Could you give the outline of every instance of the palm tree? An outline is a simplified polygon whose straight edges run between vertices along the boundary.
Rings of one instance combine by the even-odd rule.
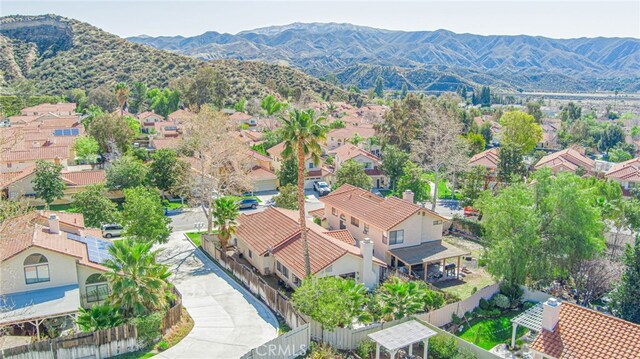
[[[167,308],[173,296],[171,284],[167,280],[171,273],[167,266],[156,263],[156,256],[159,251],[151,251],[152,243],[134,241],[129,239],[115,241],[109,251],[111,257],[102,264],[111,270],[104,274],[111,289],[111,293],[107,301],[113,305],[119,306],[124,317],[129,318],[146,314]]]
[[[87,332],[93,332],[98,330],[112,328],[120,325],[124,323],[124,321],[117,306],[110,305],[105,303],[106,304],[94,305],[89,309],[79,308],[79,313],[75,321],[82,331]]]
[[[384,320],[389,321],[403,318],[409,315],[422,311],[425,306],[428,293],[428,289],[424,282],[412,281],[404,281],[397,277],[392,277],[385,283],[379,291],[380,310]]]
[[[289,112],[288,118],[282,117],[283,125],[283,135],[285,148],[281,155],[286,158],[296,153],[298,161],[298,171],[297,192],[299,211],[299,221],[304,248],[305,269],[306,275],[311,275],[311,270],[307,233],[306,229],[304,185],[305,158],[310,157],[315,165],[319,164],[321,151],[320,142],[325,140],[325,136],[328,129],[324,123],[325,117],[320,117],[316,118],[313,109],[303,111],[295,109]]]
[[[214,218],[214,223],[218,228],[218,236],[220,240],[221,247],[225,249],[232,234],[235,234],[238,223],[235,221],[239,214],[239,210],[238,205],[232,197],[222,197],[215,200],[214,205],[214,209],[212,214]]]
[[[115,89],[115,93],[117,97],[117,99],[119,103],[121,115],[124,115],[124,106],[128,98],[130,91],[126,83],[122,82],[121,82],[116,85]]]

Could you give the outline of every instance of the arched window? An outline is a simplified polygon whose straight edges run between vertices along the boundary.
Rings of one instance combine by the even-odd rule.
[[[87,302],[93,302],[102,301],[106,299],[109,294],[109,288],[106,279],[102,274],[94,273],[87,278],[85,282],[85,286]]]
[[[25,280],[26,284],[30,284],[50,281],[50,275],[48,261],[44,255],[40,254],[31,254],[26,258],[24,262],[24,266]]]

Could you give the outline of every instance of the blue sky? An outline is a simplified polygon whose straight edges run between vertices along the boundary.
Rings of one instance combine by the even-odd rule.
[[[273,25],[282,25],[294,22],[344,22],[381,28],[401,30],[428,30],[445,29],[460,33],[516,35],[522,34],[561,38],[588,37],[631,37],[640,38],[640,1],[548,1],[524,1],[520,0],[486,1],[476,0],[454,1],[322,1],[299,0],[293,1],[183,1],[150,0],[134,1],[57,0],[51,1],[29,0],[1,0],[0,5],[0,15],[53,13],[88,22],[105,30],[124,37],[145,34],[154,36],[165,35],[177,35],[192,36],[208,31],[235,33],[244,30]]]

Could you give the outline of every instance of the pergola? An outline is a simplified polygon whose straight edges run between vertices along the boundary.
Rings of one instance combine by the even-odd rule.
[[[424,345],[424,353],[423,358],[426,359],[428,352],[428,339],[433,336],[438,335],[435,331],[415,320],[411,320],[383,330],[368,334],[368,337],[376,343],[376,359],[380,359],[380,346],[386,348],[390,353],[390,357],[394,359],[399,349],[407,347],[409,355],[412,355],[413,344],[423,341]]]
[[[512,337],[511,348],[515,347],[517,329],[519,325],[539,333],[542,329],[542,322],[543,306],[541,302],[531,308],[515,317],[510,320],[512,324]]]
[[[423,265],[424,271],[424,280],[427,281],[427,264],[441,262],[444,271],[446,259],[457,258],[457,262],[456,273],[458,278],[460,273],[460,258],[471,253],[457,247],[444,241],[436,241],[426,242],[419,245],[399,248],[387,251],[391,257],[395,259],[395,264],[397,269],[397,263],[401,262],[408,266],[409,273],[411,273],[411,266]]]
[[[80,297],[78,285],[69,285],[58,287],[41,289],[32,291],[9,294],[4,296],[3,302],[0,308],[0,327],[28,323],[32,324],[36,329],[38,340],[40,337],[40,324],[48,319],[58,318],[67,316],[75,318],[78,312],[80,305]]]

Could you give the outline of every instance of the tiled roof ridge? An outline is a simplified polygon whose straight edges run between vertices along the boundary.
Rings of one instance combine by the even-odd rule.
[[[590,312],[599,316],[607,319],[608,320],[614,320],[621,323],[625,325],[629,325],[638,328],[636,329],[640,329],[640,324],[638,324],[619,318],[615,316],[600,312],[596,310],[579,305],[578,304],[565,301],[564,302],[563,300],[562,305],[569,305],[580,310],[582,310]]]

